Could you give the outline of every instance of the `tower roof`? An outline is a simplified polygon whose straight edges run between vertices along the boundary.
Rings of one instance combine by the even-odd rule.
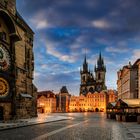
[[[86,55],[85,53],[84,63],[82,64],[87,64],[87,60]]]
[[[85,55],[83,66],[83,72],[88,72],[88,65],[87,61],[86,54]]]
[[[102,57],[101,53],[100,51],[99,57],[97,63],[98,66],[100,66],[104,65],[104,61]]]
[[[106,69],[104,63],[104,59],[102,58],[101,51],[99,54],[99,57],[97,61],[97,68],[95,65],[95,71],[98,70],[105,70],[106,72]]]
[[[65,86],[64,86],[60,89],[60,93],[68,93],[67,87]]]

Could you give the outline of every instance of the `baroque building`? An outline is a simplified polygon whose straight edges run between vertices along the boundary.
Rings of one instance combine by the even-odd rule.
[[[85,95],[75,96],[71,96],[70,100],[69,111],[72,112],[86,112],[84,111],[93,112],[106,112],[106,108],[107,104],[111,102],[115,102],[117,99],[117,92],[114,90],[105,90],[107,91],[95,92],[94,93],[94,94],[90,92],[89,92]]]
[[[86,59],[86,55],[85,57],[83,65],[83,67],[80,71],[81,78],[80,91],[80,95],[83,94],[81,95],[85,95],[89,92],[94,93],[95,91],[99,92],[103,90],[106,90],[107,88],[105,84],[105,80],[106,68],[104,64],[104,60],[101,55],[101,54],[100,52],[99,57],[97,61],[97,67],[95,64],[95,70],[94,68],[95,75],[94,77],[94,73],[91,72],[88,67],[88,63]]]
[[[33,81],[34,62],[33,47],[33,36],[34,34],[32,30],[26,23],[16,9],[16,0],[0,0],[0,120],[16,119],[21,118],[27,118],[32,117],[37,115],[36,108],[37,104],[36,103],[36,92],[37,90],[32,81]]]
[[[133,65],[130,62],[128,65],[122,66],[124,67],[117,72],[118,78],[117,82],[118,98],[121,99],[129,99],[140,98],[140,59],[137,59]]]
[[[51,113],[56,112],[56,95],[51,91],[40,91],[42,92],[38,92],[37,95],[37,107],[38,113]]]

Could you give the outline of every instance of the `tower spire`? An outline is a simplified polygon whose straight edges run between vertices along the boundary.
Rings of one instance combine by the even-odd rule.
[[[87,64],[87,60],[86,55],[85,53],[84,64]]]
[[[104,63],[104,58],[103,60],[102,56],[100,51],[99,56],[97,63],[97,69],[101,69],[99,70],[103,69],[101,70],[106,70]]]
[[[86,58],[87,60],[86,53],[86,47],[85,50],[85,56],[84,63],[87,63],[87,61]]]

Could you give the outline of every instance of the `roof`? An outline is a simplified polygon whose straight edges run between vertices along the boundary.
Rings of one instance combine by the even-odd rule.
[[[122,101],[126,103],[128,106],[129,107],[140,107],[140,99],[122,99]]]
[[[116,104],[116,102],[111,102],[110,104],[113,106],[117,105]]]
[[[116,106],[116,102],[110,102],[109,104],[108,102],[107,108],[110,109],[115,107]]]
[[[23,23],[34,35],[34,32],[33,31],[23,18],[16,9],[16,15]]]
[[[121,107],[128,108],[126,107],[130,108],[128,107],[133,108],[137,108],[135,107],[139,108],[138,107],[140,108],[140,99],[119,99],[117,102],[116,106]]]
[[[67,87],[65,86],[64,86],[60,89],[60,93],[68,93]]]
[[[39,91],[41,92],[37,92],[37,96],[39,99],[42,95],[48,98],[54,98],[55,96],[55,94],[51,91]]]
[[[137,59],[133,65],[138,65],[136,64],[140,62],[140,58],[138,59]]]

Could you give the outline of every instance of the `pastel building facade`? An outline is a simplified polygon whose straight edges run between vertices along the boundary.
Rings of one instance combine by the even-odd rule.
[[[140,98],[140,59],[138,59],[132,66],[130,62],[129,65],[124,66],[123,68],[119,70],[117,74],[118,74],[117,86],[118,94],[118,98],[121,99],[135,99]]]
[[[110,102],[115,102],[117,98],[117,93],[112,90],[108,91],[101,91],[100,93],[98,92],[92,93],[88,92],[86,96],[82,95],[78,96],[71,96],[70,100],[69,111],[72,112],[83,112],[87,111],[92,112],[96,112],[100,111],[102,112],[106,112],[106,105]]]
[[[37,101],[37,112],[40,113],[52,113],[56,112],[56,95],[51,91],[44,91],[36,93],[38,94]]]

